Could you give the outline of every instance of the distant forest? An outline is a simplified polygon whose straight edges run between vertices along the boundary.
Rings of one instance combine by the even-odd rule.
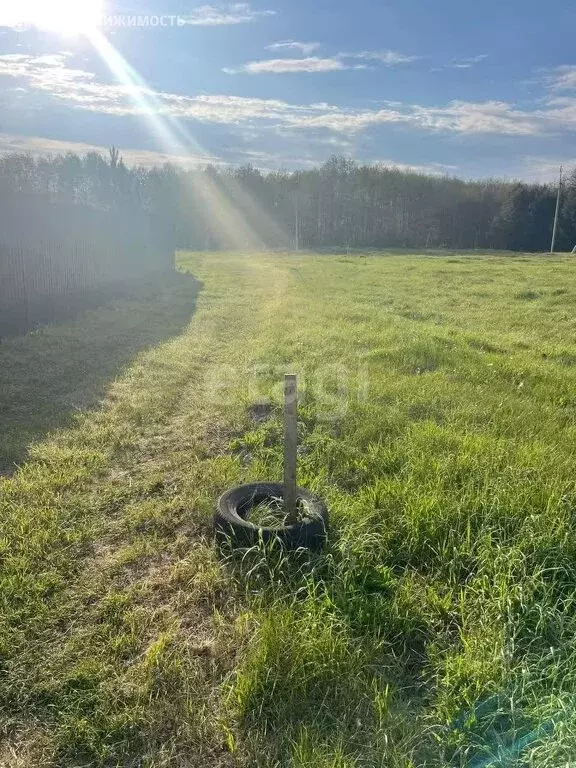
[[[377,165],[361,165],[344,158],[334,157],[315,170],[262,172],[252,167],[228,168],[211,166],[196,170],[186,170],[170,165],[155,168],[127,167],[114,147],[106,157],[93,152],[82,157],[74,154],[38,159],[18,153],[0,157],[0,200],[15,194],[24,199],[31,194],[51,201],[129,213],[137,211],[151,214],[172,232],[177,247],[192,249],[255,248],[293,248],[296,242],[302,248],[406,248],[497,249],[539,252],[549,250],[557,191],[555,186],[496,180],[470,181],[440,176],[430,176]],[[565,179],[557,242],[558,251],[570,251],[576,243],[576,169]]]

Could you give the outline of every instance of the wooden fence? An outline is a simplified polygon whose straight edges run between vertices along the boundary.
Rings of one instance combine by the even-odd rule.
[[[112,294],[117,289],[127,288],[148,277],[174,270],[174,247],[172,239],[159,222],[139,211],[104,211],[86,207],[48,203],[44,198],[11,195],[9,199],[0,201],[0,336],[43,322],[56,319],[67,306],[82,306],[83,301],[100,293]]]

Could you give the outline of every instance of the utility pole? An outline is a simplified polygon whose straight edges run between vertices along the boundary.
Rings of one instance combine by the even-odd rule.
[[[554,221],[552,239],[550,252],[553,253],[555,252],[555,248],[559,215],[561,201],[562,185],[562,177],[563,169],[561,165],[560,172],[558,189],[556,205]]]

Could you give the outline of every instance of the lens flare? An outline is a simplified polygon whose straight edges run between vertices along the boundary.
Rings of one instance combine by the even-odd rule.
[[[200,184],[194,175],[189,179],[189,188],[181,190],[186,200],[201,211],[211,234],[211,242],[227,248],[251,250],[259,250],[288,243],[290,239],[262,208],[251,194],[230,178],[225,190],[206,172]],[[99,29],[94,29],[88,35],[89,40],[118,83],[124,87],[126,95],[132,102],[138,114],[146,124],[156,143],[165,153],[186,156],[192,153],[203,155],[204,151],[180,120],[169,114],[160,94],[156,94]]]

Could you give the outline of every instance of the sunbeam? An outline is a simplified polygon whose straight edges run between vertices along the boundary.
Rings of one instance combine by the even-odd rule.
[[[212,241],[230,248],[260,250],[272,247],[288,247],[289,238],[250,194],[231,178],[227,195],[205,172],[200,183],[195,175],[188,176],[190,186],[189,195],[190,204],[199,205],[203,211]],[[168,115],[166,106],[159,97],[102,33],[99,29],[92,29],[86,35],[117,81],[126,88],[126,95],[130,98],[149,127],[151,133],[164,153],[185,156],[192,154],[205,154],[205,150],[173,115]],[[251,211],[249,217],[242,211]]]

